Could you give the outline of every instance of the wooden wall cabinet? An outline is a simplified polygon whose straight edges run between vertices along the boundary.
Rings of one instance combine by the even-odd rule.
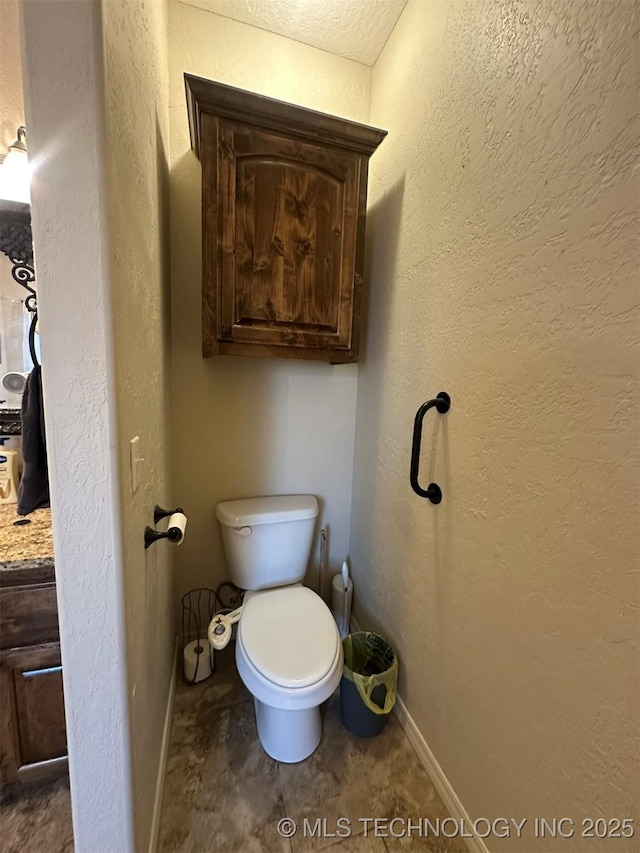
[[[192,147],[202,163],[202,222],[203,246],[202,317],[203,355],[223,354],[324,360],[338,363],[357,361],[363,272],[368,160],[387,132],[185,74]]]
[[[0,572],[0,786],[12,783],[52,778],[65,773],[68,768],[63,687],[53,566],[43,569],[35,568],[32,573],[13,570]]]

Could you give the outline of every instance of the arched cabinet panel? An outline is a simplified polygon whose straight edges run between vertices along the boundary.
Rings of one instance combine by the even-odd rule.
[[[208,81],[185,75],[193,146],[202,163],[203,267],[203,355],[224,354],[320,359],[335,362],[357,361],[360,305],[362,282],[368,157],[386,133]]]

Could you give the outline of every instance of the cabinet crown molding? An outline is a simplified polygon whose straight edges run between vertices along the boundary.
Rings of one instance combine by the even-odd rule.
[[[254,93],[214,81],[184,73],[191,145],[199,159],[201,150],[202,114],[211,114],[265,130],[284,132],[290,137],[295,136],[310,142],[320,142],[370,156],[386,136],[387,131]]]

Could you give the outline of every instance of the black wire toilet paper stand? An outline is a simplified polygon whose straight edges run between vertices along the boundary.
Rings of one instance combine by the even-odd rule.
[[[185,675],[185,682],[194,684],[198,679],[199,668],[203,655],[210,655],[211,670],[210,675],[215,672],[215,650],[210,646],[207,634],[208,626],[216,613],[229,612],[242,604],[243,596],[243,591],[239,589],[230,581],[223,581],[215,590],[210,588],[196,588],[189,591],[182,596],[182,649],[190,642],[197,641],[196,650],[196,665],[193,678],[189,680]]]
[[[190,642],[197,641],[195,649],[196,655],[196,664],[193,679],[188,679],[185,673],[185,682],[194,684],[198,681],[199,668],[204,665],[205,656],[209,656],[211,666],[209,676],[215,672],[215,658],[214,651],[210,646],[207,636],[207,628],[216,611],[217,596],[215,590],[208,588],[196,588],[182,595],[182,648],[184,649]]]

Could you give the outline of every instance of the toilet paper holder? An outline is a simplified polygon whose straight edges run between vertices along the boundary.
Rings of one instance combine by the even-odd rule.
[[[186,524],[186,517],[182,508],[178,507],[172,510],[168,510],[156,505],[154,509],[154,524],[156,524],[165,517],[170,517],[176,514],[181,514],[184,518],[184,523],[182,526],[172,525],[170,520],[167,530],[162,532],[154,529],[147,525],[144,532],[144,545],[145,549],[149,548],[153,543],[161,539],[167,539],[174,544],[180,544],[184,536],[184,527]]]

